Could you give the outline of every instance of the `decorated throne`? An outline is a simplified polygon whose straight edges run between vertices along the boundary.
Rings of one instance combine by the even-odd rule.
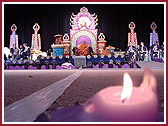
[[[82,42],[86,41],[84,42],[89,46],[87,47],[92,47],[94,53],[95,51],[96,53],[97,43],[97,38],[98,30],[96,28],[97,24],[98,26],[97,20],[98,22],[97,15],[93,14],[91,14],[89,13],[87,8],[83,7],[80,10],[80,11],[76,16],[73,12],[70,19],[70,24],[72,28],[71,30],[70,28],[70,37],[71,49],[69,50],[72,50],[74,47],[79,47],[82,43]],[[71,55],[72,55],[72,51],[71,51]]]

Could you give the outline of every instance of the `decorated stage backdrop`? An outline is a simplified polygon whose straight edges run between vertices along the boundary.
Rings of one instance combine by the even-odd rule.
[[[87,8],[83,7],[80,10],[80,11],[76,16],[73,12],[70,19],[70,24],[72,28],[71,30],[70,28],[70,33],[71,47],[71,51],[76,45],[77,47],[84,41],[85,41],[87,45],[92,47],[94,52],[96,51],[97,42],[97,38],[98,30],[96,28],[97,24],[98,26],[97,20],[98,22],[97,16],[94,12],[94,14],[91,14],[89,13]]]

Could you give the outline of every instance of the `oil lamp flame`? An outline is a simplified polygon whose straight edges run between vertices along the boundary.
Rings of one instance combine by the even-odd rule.
[[[131,78],[129,74],[128,73],[124,73],[123,80],[124,81],[123,85],[123,89],[121,95],[121,102],[123,103],[130,98],[132,93],[133,83]]]

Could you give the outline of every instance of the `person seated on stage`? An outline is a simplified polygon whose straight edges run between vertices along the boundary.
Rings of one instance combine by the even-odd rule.
[[[89,46],[88,48],[88,52],[87,55],[93,55],[93,51],[92,47]]]
[[[16,44],[13,44],[13,48],[10,49],[10,53],[12,54],[12,58],[14,59],[18,57],[19,55],[19,50],[16,46]]]
[[[21,44],[19,50],[19,55],[21,55],[21,54],[24,50],[23,46]]]
[[[96,47],[96,53],[95,51],[94,55],[100,55],[100,49],[99,51],[98,47]]]
[[[109,55],[110,53],[110,52],[105,46],[102,51],[102,55]]]
[[[30,47],[27,46],[27,43],[25,43],[23,44],[24,50],[22,52],[20,57],[24,59],[27,59],[30,55]]]
[[[140,47],[141,46],[137,45],[136,50],[136,60],[139,61],[140,59],[139,55],[140,51]]]
[[[73,55],[78,56],[80,55],[79,49],[76,47],[75,47],[72,49]]]
[[[87,52],[88,46],[84,40],[83,41],[80,45],[79,48],[81,56],[82,55],[87,55]]]
[[[162,46],[161,44],[160,52],[162,57],[164,57],[164,41]]]
[[[151,60],[152,60],[156,57],[158,57],[158,54],[160,47],[158,44],[158,41],[156,41],[153,43],[155,44],[150,47]]]
[[[127,50],[126,50],[129,55],[129,60],[130,62],[133,57],[135,52],[135,46],[133,46],[132,42],[130,42],[128,48],[127,46]]]
[[[147,52],[147,48],[144,44],[144,42],[141,42],[140,45],[141,45],[139,51],[141,52],[139,54],[140,60],[144,61],[145,55]]]
[[[64,58],[66,59],[64,61],[66,62],[62,64],[61,67],[66,69],[70,69],[74,67],[70,62],[68,58]]]

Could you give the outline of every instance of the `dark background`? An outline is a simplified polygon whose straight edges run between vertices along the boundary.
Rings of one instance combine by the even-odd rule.
[[[51,44],[54,43],[54,34],[62,34],[67,33],[69,34],[71,27],[69,24],[71,13],[77,14],[79,12],[81,7],[85,6],[91,14],[96,13],[98,17],[98,25],[96,28],[98,29],[98,33],[102,32],[105,34],[107,42],[107,46],[110,45],[120,48],[124,51],[126,49],[128,40],[128,33],[130,30],[127,25],[132,21],[134,22],[136,26],[134,30],[137,34],[138,45],[143,40],[145,44],[149,48],[150,34],[152,31],[150,28],[151,23],[154,22],[158,25],[156,30],[159,36],[159,42],[161,45],[164,40],[164,5],[162,4],[103,4],[105,5],[99,4],[84,4],[86,5],[78,4],[5,4],[4,9],[4,46],[9,47],[10,36],[12,32],[10,29],[11,25],[15,23],[18,28],[16,32],[19,37],[19,44],[23,44],[25,41],[31,47],[31,37],[34,32],[33,25],[37,22],[40,26],[39,34],[41,35],[42,51],[46,51],[47,49],[51,48]]]

